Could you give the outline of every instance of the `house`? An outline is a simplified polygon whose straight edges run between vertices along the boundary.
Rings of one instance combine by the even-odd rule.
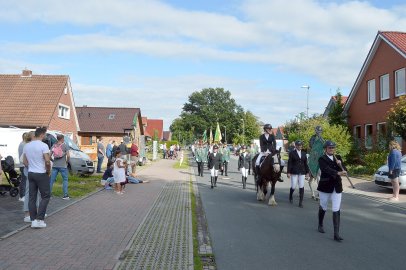
[[[152,140],[156,131],[158,138],[159,141],[162,141],[164,137],[163,134],[163,120],[161,119],[150,119],[144,116],[142,122],[145,129],[145,136],[147,140]]]
[[[172,132],[170,131],[163,131],[163,141],[171,141],[172,139]]]
[[[385,136],[387,133],[387,125],[386,120],[388,112],[393,105],[398,99],[399,96],[406,94],[406,32],[393,32],[379,31],[376,36],[371,48],[355,82],[344,107],[344,112],[348,119],[348,124],[352,132],[354,137],[364,144],[367,149],[371,149],[379,136]],[[403,148],[403,152],[405,149],[405,143],[399,138],[397,138]]]
[[[323,114],[323,117],[327,118],[332,108],[336,105],[337,101],[337,96],[332,96],[330,99],[328,104]],[[341,104],[344,106],[348,98],[347,96],[342,96],[341,99]]]
[[[77,136],[79,129],[78,119],[77,118],[69,75],[33,75],[31,70],[24,69],[21,74],[11,75],[0,75],[0,106],[1,110],[0,117],[0,126],[5,127],[14,126],[20,128],[35,128],[41,126],[47,127],[50,130],[57,131],[69,136],[75,141],[78,140]]]
[[[144,134],[144,130],[142,125],[141,110],[138,108],[126,108],[104,107],[92,107],[85,106],[81,107],[76,107],[80,129],[79,135],[80,139],[80,145],[91,145],[96,143],[96,139],[102,137],[104,146],[107,146],[109,140],[115,140],[119,145],[125,135],[133,139],[135,138],[137,145],[143,145],[142,139]]]

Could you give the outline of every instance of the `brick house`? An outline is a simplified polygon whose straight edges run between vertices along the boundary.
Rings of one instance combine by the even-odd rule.
[[[97,138],[102,137],[105,148],[110,140],[114,140],[119,144],[123,140],[123,136],[129,136],[131,139],[135,137],[137,145],[140,145],[140,141],[144,132],[141,119],[141,110],[138,108],[125,108],[103,107],[91,107],[85,106],[81,107],[76,107],[80,129],[79,135],[80,139],[79,145],[90,145],[95,144]]]
[[[387,135],[387,126],[386,122],[387,114],[390,109],[397,100],[399,96],[406,94],[406,32],[383,32],[379,31],[376,36],[371,48],[355,82],[344,108],[344,112],[348,119],[348,124],[352,132],[354,137],[364,144],[367,149],[371,149],[376,142],[378,137]],[[403,152],[405,152],[405,143],[399,138],[396,139],[402,144]]]
[[[337,96],[332,96],[329,101],[328,105],[327,105],[323,114],[323,117],[327,118],[330,112],[333,107],[337,102]],[[346,105],[345,104],[348,98],[347,96],[342,96],[341,103],[342,105]]]
[[[152,140],[153,137],[156,129],[158,134],[158,138],[161,142],[164,138],[163,133],[163,120],[161,119],[148,119],[147,117],[143,117],[143,122],[142,122],[145,129],[145,136],[147,140]]]
[[[44,126],[51,130],[60,132],[70,136],[74,141],[78,141],[77,135],[79,128],[69,75],[33,75],[31,70],[23,70],[21,75],[0,75],[0,106],[1,110],[0,117],[0,126],[3,127],[13,126],[21,128],[35,128],[40,126]]]

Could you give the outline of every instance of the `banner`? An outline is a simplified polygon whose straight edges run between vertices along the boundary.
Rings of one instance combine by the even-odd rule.
[[[210,132],[209,143],[212,144],[213,142],[213,137],[212,130],[210,127]]]
[[[218,122],[217,121],[217,125],[214,138],[214,142],[216,143],[220,143],[222,139],[222,137],[220,127]]]

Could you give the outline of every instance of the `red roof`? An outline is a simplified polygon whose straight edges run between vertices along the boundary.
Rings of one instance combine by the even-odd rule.
[[[80,132],[103,133],[115,133],[124,134],[125,130],[129,130],[133,129],[133,121],[135,115],[139,120],[140,108],[123,108],[101,107],[89,107],[85,106],[83,107],[76,107],[77,116],[79,122]]]
[[[342,96],[341,103],[343,106],[345,104],[348,98],[348,96]],[[332,96],[331,98],[335,101],[337,101],[337,96]]]
[[[65,88],[68,84],[70,78],[66,75],[32,75],[32,71],[24,70],[22,75],[0,75],[0,125],[7,126],[11,125],[16,126],[34,127],[41,126],[49,126],[50,122]]]
[[[159,140],[162,140],[163,138],[163,120],[159,119],[147,119],[147,126],[145,131],[145,135],[151,137],[151,139],[154,135],[154,130],[157,130],[158,132],[158,136]]]
[[[142,117],[142,125],[147,126],[147,117]]]
[[[404,53],[406,54],[406,32],[401,32],[385,31],[381,31],[383,32],[378,32],[387,39],[396,47]]]

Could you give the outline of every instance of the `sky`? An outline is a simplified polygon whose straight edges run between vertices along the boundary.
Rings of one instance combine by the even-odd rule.
[[[190,94],[203,88],[220,87],[230,91],[237,104],[254,113],[263,122],[278,126],[292,120],[309,106],[309,114],[322,114],[332,95],[339,89],[344,96],[349,94],[359,72],[378,31],[406,31],[406,2],[398,0],[386,1],[244,0],[85,0],[22,0],[18,1],[0,0],[0,74],[20,74],[23,68],[31,69],[34,74],[69,75],[76,106],[139,107],[144,117],[164,119],[164,129],[168,130],[172,121],[179,116]]]

